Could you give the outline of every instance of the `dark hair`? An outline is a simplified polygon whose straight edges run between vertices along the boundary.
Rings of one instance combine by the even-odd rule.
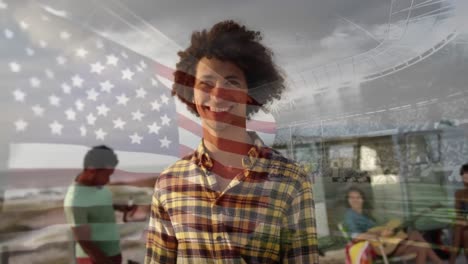
[[[461,177],[465,172],[468,172],[468,163],[463,164],[460,168],[460,172],[459,173]]]
[[[253,31],[231,20],[216,23],[209,31],[205,30],[192,32],[190,46],[184,50],[177,53],[180,59],[176,66],[176,70],[174,74],[174,83],[172,89],[172,96],[176,95],[187,107],[191,112],[198,116],[195,104],[193,102],[196,68],[199,61],[205,57],[209,59],[214,58],[223,61],[227,61],[233,63],[243,71],[246,79],[248,90],[248,95],[251,100],[254,100],[247,105],[247,118],[257,112],[259,108],[271,102],[275,99],[279,99],[285,88],[284,80],[279,70],[273,61],[273,52],[261,43],[262,37],[260,31]]]
[[[348,197],[351,192],[358,192],[363,200],[363,214],[372,219],[374,219],[371,213],[371,212],[373,208],[372,203],[368,200],[366,195],[364,191],[359,188],[355,186],[351,186],[351,187],[347,189],[345,199],[345,203],[347,208],[350,208],[350,203],[349,205]]]
[[[84,167],[85,169],[89,168],[93,168],[100,169],[109,167],[114,168],[118,165],[118,160],[117,156],[112,149],[104,145],[95,146],[86,153],[84,160]]]

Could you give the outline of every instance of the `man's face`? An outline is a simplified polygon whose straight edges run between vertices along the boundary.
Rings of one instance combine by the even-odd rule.
[[[194,89],[194,100],[197,111],[202,119],[202,124],[204,128],[208,128],[213,132],[218,133],[227,129],[232,126],[241,127],[245,127],[246,117],[247,89],[247,83],[243,71],[233,63],[226,61],[222,61],[214,58],[210,59],[204,57],[198,63],[196,69],[196,79]]]

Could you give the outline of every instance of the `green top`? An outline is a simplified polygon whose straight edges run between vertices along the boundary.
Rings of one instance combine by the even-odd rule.
[[[75,183],[69,187],[64,200],[64,208],[67,221],[71,226],[90,225],[91,229],[91,240],[108,256],[112,256],[120,254],[120,237],[118,228],[116,224],[111,191],[106,187],[85,186]],[[77,258],[86,258],[88,256],[77,242],[74,250]]]

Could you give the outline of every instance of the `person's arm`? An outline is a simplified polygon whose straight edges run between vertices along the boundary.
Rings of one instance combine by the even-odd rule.
[[[283,224],[281,232],[281,239],[280,243],[282,259],[282,263],[286,264],[290,263],[309,264],[319,263],[318,241],[316,231],[316,222],[314,210],[314,204],[311,184],[304,176],[301,188],[295,196],[285,218],[283,220]]]
[[[177,252],[178,244],[172,224],[169,215],[165,209],[161,204],[157,196],[157,189],[153,196],[152,201],[150,218],[149,222],[146,246],[146,252],[145,263],[150,264],[161,263],[168,264],[177,262]]]
[[[376,231],[374,232],[368,232],[364,231],[359,228],[357,223],[357,219],[354,218],[349,212],[345,214],[344,223],[347,230],[353,240],[353,241],[372,240],[377,240],[380,232],[381,231],[377,229],[373,229]]]

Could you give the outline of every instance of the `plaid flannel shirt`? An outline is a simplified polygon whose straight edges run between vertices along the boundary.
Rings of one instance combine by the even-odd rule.
[[[305,172],[295,163],[283,157],[277,152],[265,146],[257,136],[252,133],[255,143],[243,160],[243,172],[236,176],[223,192],[216,191],[216,176],[210,171],[213,164],[202,142],[194,153],[185,157],[161,173],[156,183],[152,202],[145,263],[302,263],[306,264],[318,263],[318,255],[314,211],[314,205],[311,184]]]

